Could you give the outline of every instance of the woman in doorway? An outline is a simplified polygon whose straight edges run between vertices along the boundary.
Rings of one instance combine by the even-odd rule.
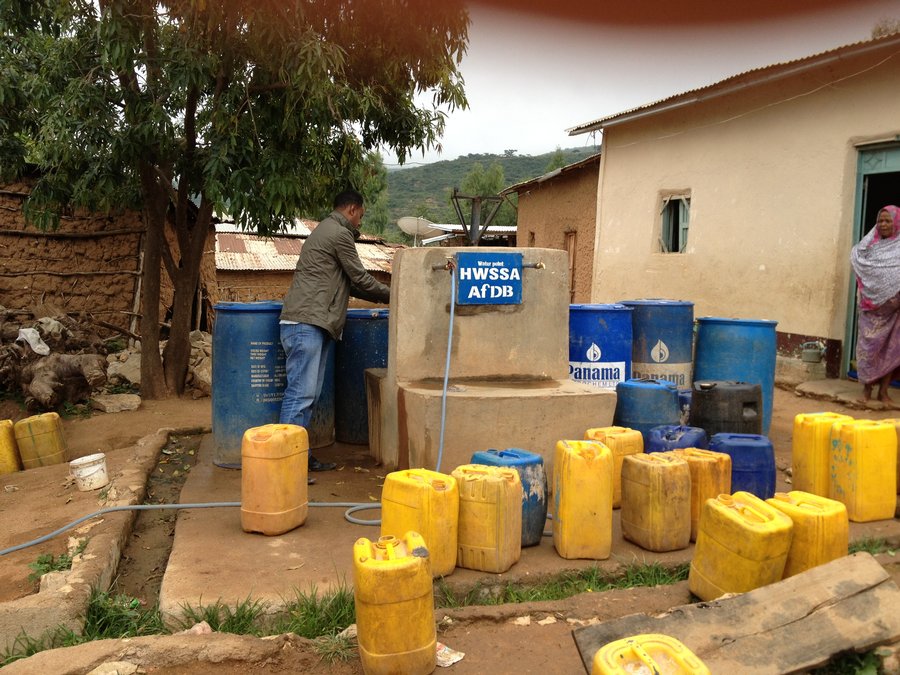
[[[900,207],[889,205],[879,210],[875,225],[851,251],[851,264],[856,275],[859,301],[858,335],[856,349],[856,361],[859,380],[864,383],[863,402],[871,400],[874,384],[878,384],[878,400],[891,407],[897,407],[888,394],[888,389],[895,372],[900,366]]]

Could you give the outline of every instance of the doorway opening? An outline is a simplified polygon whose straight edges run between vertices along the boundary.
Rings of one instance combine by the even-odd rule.
[[[889,204],[900,205],[900,145],[894,145],[860,151],[858,167],[856,220],[853,244],[855,244],[873,228],[879,210]],[[855,276],[851,275],[851,284],[845,349],[844,370],[850,379],[857,379],[855,356],[859,311]],[[894,381],[892,386],[900,386],[900,382]]]

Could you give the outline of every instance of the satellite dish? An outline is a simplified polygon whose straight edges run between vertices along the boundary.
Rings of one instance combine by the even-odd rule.
[[[433,223],[426,218],[420,217],[406,216],[398,219],[397,224],[400,229],[407,234],[418,237],[428,235],[439,234],[440,230],[433,227]]]

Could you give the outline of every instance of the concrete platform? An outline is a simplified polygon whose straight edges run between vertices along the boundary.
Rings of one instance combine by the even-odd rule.
[[[173,549],[163,580],[160,603],[166,617],[178,616],[185,605],[211,604],[217,601],[233,606],[249,598],[266,601],[272,613],[294,598],[296,591],[326,591],[344,583],[351,587],[353,575],[351,555],[353,542],[359,537],[378,538],[379,527],[351,524],[344,516],[348,503],[374,504],[379,500],[386,469],[375,465],[366,446],[336,445],[315,451],[319,459],[340,462],[338,471],[313,474],[318,482],[309,487],[310,511],[305,525],[283,535],[269,537],[240,531],[239,509],[209,509],[180,512]],[[558,556],[549,537],[544,537],[539,545],[523,549],[520,561],[504,574],[493,574],[458,568],[443,581],[456,591],[467,592],[477,587],[486,593],[513,582],[532,583],[569,571],[596,565],[609,572],[637,562],[675,565],[691,561],[694,545],[679,551],[663,553],[650,552],[623,540],[618,510],[614,510],[612,555],[605,561],[567,560]],[[182,491],[182,503],[240,500],[240,472],[213,467],[210,442],[204,442],[197,463]],[[881,538],[900,546],[900,520],[896,519],[850,525],[850,539]],[[776,490],[792,490],[786,471],[778,470]],[[358,518],[379,518],[380,510],[358,512]],[[789,392],[779,391],[776,396],[792,396]],[[789,466],[781,459],[779,469]]]

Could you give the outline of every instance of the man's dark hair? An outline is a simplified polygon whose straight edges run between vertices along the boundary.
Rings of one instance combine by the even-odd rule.
[[[362,195],[353,189],[346,189],[338,194],[334,199],[333,208],[336,209],[352,205],[362,207],[364,203]]]

